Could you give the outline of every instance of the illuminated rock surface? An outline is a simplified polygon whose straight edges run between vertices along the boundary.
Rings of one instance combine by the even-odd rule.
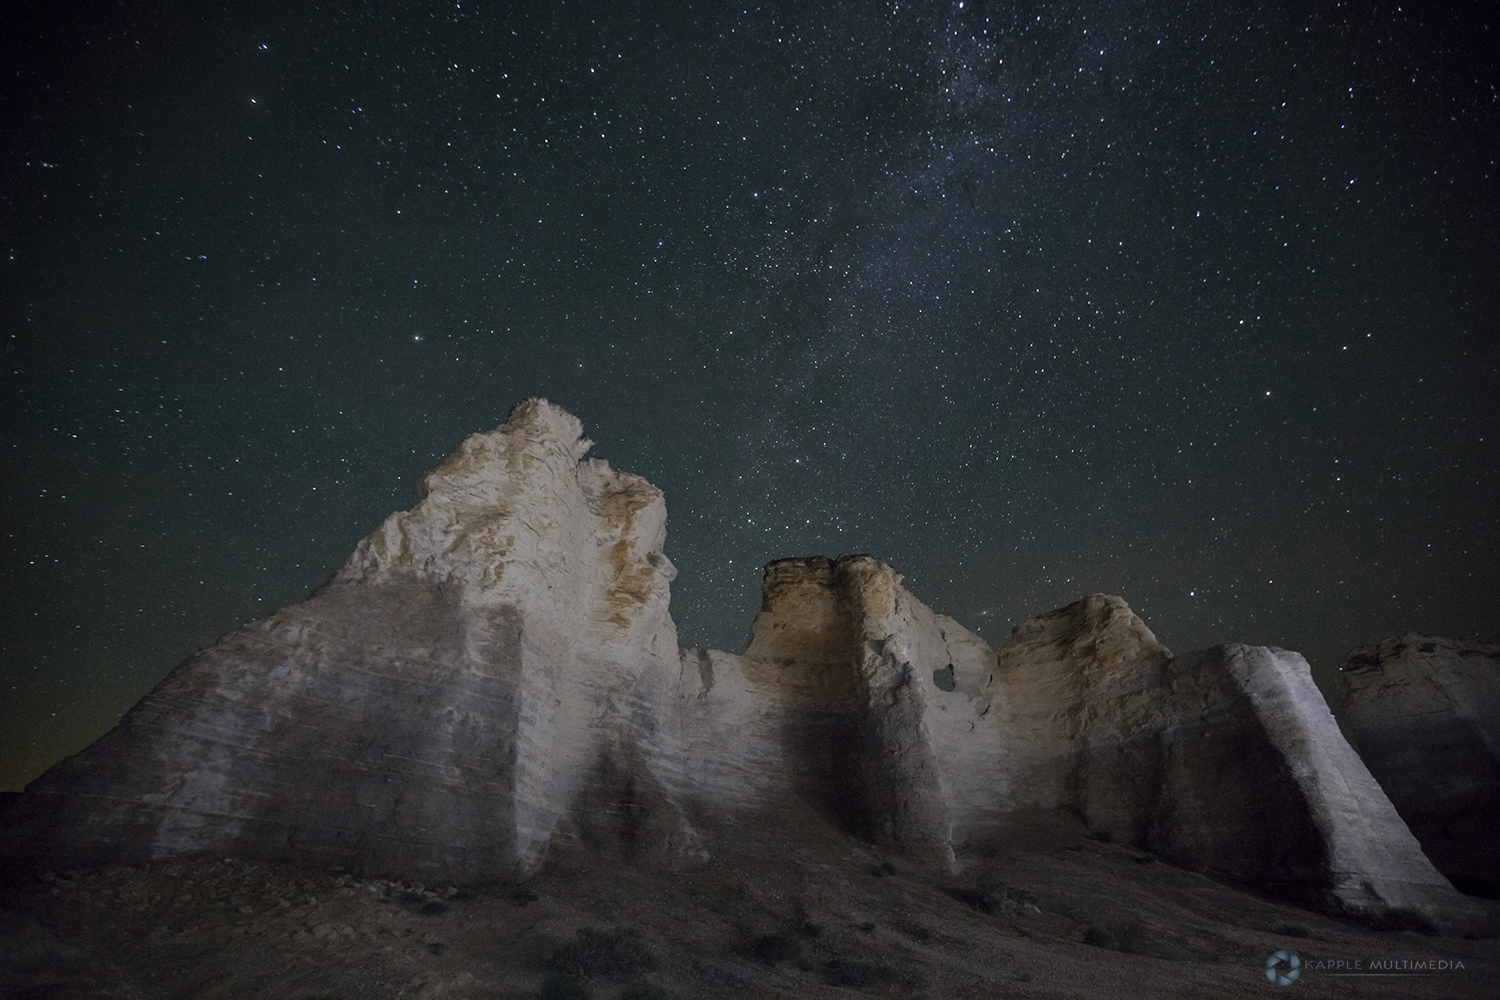
[[[66,856],[127,861],[205,851],[354,864],[373,870],[468,879],[535,868],[591,765],[620,739],[621,721],[657,675],[676,674],[678,650],[666,603],[673,567],[662,554],[666,509],[660,492],[642,479],[582,458],[588,446],[576,417],[541,400],[531,400],[496,432],[472,436],[423,482],[424,498],[412,511],[394,514],[358,547],[342,569],[309,599],[227,635],[177,668],[106,736],[35,781],[17,807],[19,830],[47,829],[48,848]]]
[[[179,855],[263,857],[453,883],[521,877],[572,853],[694,869],[727,852],[776,852],[787,837],[854,837],[940,870],[958,870],[999,849],[1026,816],[1079,815],[1096,835],[1147,849],[1187,867],[1254,884],[1333,912],[1415,907],[1439,916],[1462,906],[1344,740],[1297,653],[1227,645],[1175,658],[1121,599],[1098,594],[1020,625],[1000,652],[907,593],[894,569],[868,556],[784,559],[769,565],[750,647],[742,654],[679,648],[667,605],[674,569],[662,553],[666,514],[662,493],[643,480],[588,459],[577,418],[543,400],[529,400],[497,431],[472,437],[424,481],[420,505],[389,517],[309,599],[229,634],[176,669],[102,740],[58,765],[5,805],[6,852],[32,864],[129,863]]]

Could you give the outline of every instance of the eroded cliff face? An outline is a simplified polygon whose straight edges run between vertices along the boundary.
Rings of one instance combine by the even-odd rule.
[[[1096,834],[1143,847],[1183,866],[1262,887],[1327,910],[1357,913],[1411,906],[1437,914],[1465,908],[1433,866],[1341,734],[1301,655],[1284,650],[1231,644],[1174,657],[1118,596],[1094,595],[1016,627],[1011,643],[1000,650],[992,697],[1000,706],[1000,731],[1010,784],[1003,810],[1064,809],[1077,813]]]
[[[176,669],[105,737],[32,783],[12,817],[13,840],[61,858],[126,861],[205,851],[338,863],[432,878],[471,879],[523,873],[539,864],[557,825],[601,755],[630,740],[623,709],[651,696],[678,664],[677,637],[666,608],[673,568],[662,552],[666,509],[660,492],[642,479],[582,458],[589,445],[575,416],[540,399],[517,406],[506,426],[472,437],[423,482],[424,499],[413,510],[395,514],[361,544],[332,580],[307,600],[229,634]]]
[[[1436,866],[1461,889],[1500,898],[1500,645],[1410,633],[1351,651],[1339,675],[1347,694],[1346,726],[1362,758]]]
[[[693,649],[685,653],[679,704],[664,744],[688,763],[677,787],[718,807],[768,811],[788,818],[804,807],[841,831],[951,865],[954,843],[995,817],[996,801],[987,789],[999,773],[997,743],[982,690],[993,672],[994,655],[978,637],[923,605],[900,586],[900,574],[869,556],[851,556],[832,561],[822,557],[779,560],[766,567],[762,608],[753,625],[751,645],[742,656]]]
[[[1183,866],[1271,890],[1322,910],[1358,914],[1410,907],[1443,919],[1468,909],[1433,866],[1338,728],[1301,655],[1276,648],[1227,645],[1174,657],[1118,596],[1094,595],[1020,625],[997,656],[981,639],[912,598],[893,569],[867,556],[781,560],[767,566],[762,605],[745,655],[692,650],[684,656],[683,687],[672,742],[696,768],[679,779],[684,794],[711,797],[715,806],[791,816],[787,802],[799,800],[848,833],[921,857],[954,864],[992,848],[1016,818],[1040,811],[1076,813],[1096,835],[1140,846]]]
[[[10,858],[48,864],[121,863],[179,854],[234,854],[353,866],[364,872],[460,882],[522,876],[573,850],[688,868],[755,841],[763,850],[805,835],[852,836],[951,869],[997,845],[1020,816],[1036,812],[1077,814],[1094,830],[1199,870],[1268,887],[1329,910],[1359,912],[1411,905],[1437,915],[1459,904],[1341,735],[1297,653],[1230,645],[1175,658],[1120,598],[1097,594],[1022,624],[1000,651],[906,592],[896,571],[870,556],[784,559],[767,566],[761,610],[744,654],[679,649],[668,606],[673,568],[662,552],[666,513],[661,493],[643,480],[589,459],[576,417],[542,400],[529,400],[497,431],[472,437],[425,480],[422,503],[390,517],[310,599],[235,631],[177,668],[103,739],[50,771],[5,807],[0,841]]]

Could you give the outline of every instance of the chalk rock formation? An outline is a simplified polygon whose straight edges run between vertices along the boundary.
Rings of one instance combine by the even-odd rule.
[[[570,850],[648,858],[674,866],[702,864],[717,849],[842,832],[948,867],[1006,837],[1006,827],[1028,812],[1074,812],[1095,829],[1200,870],[1267,886],[1338,912],[1413,905],[1440,914],[1455,897],[1341,736],[1298,654],[1232,645],[1174,658],[1119,598],[1096,595],[1022,624],[998,655],[977,636],[913,598],[892,568],[868,556],[787,559],[769,564],[750,646],[743,654],[678,649],[669,613],[664,499],[648,482],[590,460],[575,417],[541,400],[529,400],[497,431],[472,437],[424,481],[422,503],[385,521],[318,592],[186,660],[99,742],[55,767],[1,809],[0,846],[12,861],[122,863],[195,851],[282,858],[439,881],[519,876]]]
[[[582,458],[589,445],[575,416],[540,399],[517,406],[506,426],[471,438],[424,480],[421,504],[390,517],[313,597],[236,631],[184,662],[99,741],[34,781],[7,818],[12,844],[62,860],[109,859],[118,863],[196,851],[270,856],[432,877],[475,879],[529,870],[538,864],[554,829],[594,765],[625,737],[619,721],[658,675],[676,675],[679,653],[666,603],[674,569],[662,553],[666,509],[661,493],[643,479]]]
[[[1411,906],[1440,916],[1466,909],[1428,859],[1341,734],[1301,655],[1275,648],[1225,645],[1174,657],[1118,597],[1095,595],[1016,627],[1012,642],[1000,651],[992,697],[998,702],[1010,784],[1004,810],[1065,808],[1077,812],[1097,834],[1138,845],[1186,867],[1261,886],[1320,908],[1352,913]]]
[[[1078,814],[1098,835],[1144,847],[1183,866],[1266,888],[1322,909],[1353,914],[1408,906],[1443,918],[1467,909],[1434,867],[1340,732],[1301,655],[1273,648],[1225,645],[1175,658],[1120,598],[1100,594],[1023,623],[998,655],[955,621],[934,613],[900,586],[900,574],[869,556],[780,560],[767,567],[762,606],[745,655],[689,651],[677,716],[665,728],[674,759],[696,761],[697,773],[666,784],[726,807],[776,811],[776,802],[798,796],[846,832],[928,858],[955,859],[992,845],[1019,814],[1062,810]]]
[[[1351,651],[1339,675],[1347,695],[1346,727],[1365,762],[1438,869],[1463,890],[1500,898],[1500,644],[1437,637],[1412,633]]]
[[[705,650],[686,651],[677,710],[662,728],[663,758],[681,762],[681,773],[665,783],[718,809],[746,809],[788,817],[795,808],[806,808],[844,832],[950,864],[955,842],[997,818],[998,799],[987,790],[1003,773],[993,726],[983,723],[990,706],[983,692],[993,673],[994,655],[980,639],[949,618],[934,613],[900,586],[901,575],[869,555],[831,560],[822,557],[783,559],[766,567],[762,608],[753,625],[751,647],[741,656]]]

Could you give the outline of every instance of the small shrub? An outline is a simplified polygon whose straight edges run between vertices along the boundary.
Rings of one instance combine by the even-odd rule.
[[[643,981],[639,981],[626,987],[619,995],[619,1000],[667,1000],[668,994],[663,988],[655,984]]]
[[[799,930],[800,935],[805,938],[812,939],[820,938],[822,934],[822,929],[821,925],[811,922],[804,922]]]
[[[888,860],[883,860],[871,873],[877,877],[882,877],[895,875],[897,870],[893,863]]]
[[[592,928],[582,928],[575,934],[575,940],[556,950],[546,963],[547,970],[565,975],[585,978],[599,976],[620,980],[633,978],[654,967],[656,963],[655,957],[640,938],[639,931],[630,928],[607,932]]]
[[[1106,829],[1088,831],[1086,835],[1088,839],[1107,844],[1112,842],[1112,833]]]
[[[1413,908],[1399,907],[1387,910],[1376,916],[1373,922],[1378,929],[1389,931],[1413,931],[1430,936],[1436,936],[1439,932],[1439,928],[1427,914]]]
[[[872,921],[867,921],[858,925],[861,930],[867,932],[873,932],[877,925]]]
[[[442,942],[431,942],[426,945],[426,950],[431,954],[435,956],[442,956],[446,949],[446,944]]]
[[[535,902],[540,898],[538,893],[531,889],[522,887],[516,890],[511,897],[511,901],[515,904],[523,907],[531,902]]]
[[[751,950],[756,957],[767,965],[774,965],[780,961],[787,961],[799,958],[802,953],[802,945],[792,934],[782,931],[764,935],[756,939],[752,945]]]
[[[833,982],[838,985],[855,987],[867,985],[877,980],[885,980],[890,978],[892,973],[890,967],[882,963],[839,957],[828,963],[828,971]]]
[[[438,901],[428,901],[421,906],[420,911],[422,915],[431,916],[441,915],[446,912],[448,908],[445,903]]]
[[[1097,947],[1110,950],[1120,950],[1120,944],[1114,935],[1104,928],[1096,925],[1091,925],[1085,930],[1084,943]]]
[[[586,978],[554,971],[548,973],[538,994],[539,1000],[590,1000],[591,990]]]
[[[999,882],[980,888],[979,907],[992,915],[1007,915],[1015,913],[1036,902],[1035,894],[1028,889]]]
[[[1311,936],[1311,932],[1307,926],[1301,924],[1286,922],[1277,925],[1274,929],[1274,933],[1289,937],[1302,938],[1307,938]]]

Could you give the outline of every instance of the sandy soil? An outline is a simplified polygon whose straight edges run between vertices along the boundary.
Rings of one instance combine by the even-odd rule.
[[[1017,840],[1005,851],[956,875],[923,871],[852,840],[828,840],[720,859],[704,871],[682,875],[574,856],[520,885],[420,886],[254,861],[211,859],[165,861],[136,869],[19,875],[0,898],[0,994],[7,997],[280,998],[675,998],[1143,998],[1256,997],[1500,998],[1500,903],[1480,900],[1488,921],[1435,936],[1412,930],[1379,930],[1262,899],[1155,860],[1133,848],[1090,841],[1077,829]],[[1279,988],[1265,978],[1265,958],[1281,948],[1296,952],[1305,965],[1298,981]],[[1371,975],[1373,962],[1450,962],[1423,975]]]

